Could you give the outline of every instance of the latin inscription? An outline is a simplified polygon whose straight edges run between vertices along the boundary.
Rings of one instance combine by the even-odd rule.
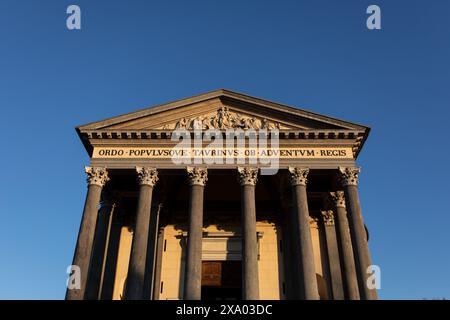
[[[281,147],[276,149],[264,148],[206,148],[190,148],[150,147],[95,147],[92,158],[130,158],[153,159],[159,159],[179,157],[186,158],[204,157],[211,158],[224,158],[228,157],[235,158],[247,158],[251,157],[266,158],[274,158],[287,159],[296,158],[349,159],[353,159],[352,149],[347,147],[339,147],[335,148],[329,147],[320,148],[316,147],[310,148],[287,148]]]

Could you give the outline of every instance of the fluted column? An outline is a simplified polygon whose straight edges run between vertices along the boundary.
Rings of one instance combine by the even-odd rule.
[[[80,279],[79,288],[68,288],[66,292],[66,300],[81,300],[85,298],[86,287],[90,264],[91,257],[93,248],[93,244],[98,213],[98,208],[103,187],[109,179],[107,171],[105,168],[86,167],[85,171],[87,175],[88,190],[84,208],[75,251],[72,265],[80,271],[79,278]]]
[[[157,181],[158,181],[157,170],[153,168],[136,167],[136,169],[140,186],[138,205],[132,243],[126,286],[125,297],[128,300],[139,300],[143,299],[143,295],[146,263],[148,238],[149,236],[149,229],[153,188]]]
[[[243,291],[242,298],[245,300],[258,300],[259,298],[258,256],[256,224],[255,186],[257,181],[258,169],[254,168],[243,167],[238,169],[238,175],[241,188],[241,214],[242,236],[242,273]]]
[[[356,300],[360,299],[354,259],[352,244],[350,235],[345,202],[345,197],[343,191],[330,192],[330,196],[333,206],[336,210],[335,219],[337,239],[340,255],[341,253],[341,261],[345,292],[345,299]]]
[[[189,225],[187,247],[186,255],[184,287],[184,300],[201,300],[201,294],[202,262],[202,239],[203,217],[203,208],[204,188],[207,181],[207,168],[189,167],[187,169],[189,187],[190,185],[189,200]]]
[[[329,270],[330,271],[332,298],[334,300],[344,300],[344,287],[342,277],[341,266],[340,262],[338,244],[335,225],[335,216],[333,210],[325,210],[321,211],[321,215],[325,236],[327,251]]]
[[[309,213],[306,188],[307,180],[309,169],[305,168],[299,168],[289,167],[290,179],[293,195],[293,217],[296,224],[295,228],[296,230],[294,245],[295,252],[298,257],[298,263],[297,267],[299,283],[299,298],[309,300],[318,300],[319,298],[317,281],[314,262],[314,257],[309,218]]]
[[[357,187],[359,170],[361,169],[346,167],[347,168],[339,167],[341,181],[344,189],[351,237],[354,255],[359,288],[360,298],[366,300],[377,299],[377,294],[375,289],[369,289],[367,285],[367,279],[369,275],[366,271],[371,264],[371,260],[367,240],[367,236],[364,225],[361,211],[358,191]]]

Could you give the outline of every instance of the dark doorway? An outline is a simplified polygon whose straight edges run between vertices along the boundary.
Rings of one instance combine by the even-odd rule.
[[[202,285],[201,300],[238,300],[242,299],[242,280],[241,261],[202,261]]]

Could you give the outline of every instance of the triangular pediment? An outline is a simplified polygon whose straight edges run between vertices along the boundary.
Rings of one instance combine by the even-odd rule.
[[[217,90],[212,92],[162,105],[148,108],[120,116],[77,127],[78,131],[141,131],[185,129],[201,128],[206,129],[219,129],[240,128],[245,129],[276,128],[282,130],[359,130],[364,131],[368,128],[363,126],[276,103],[225,90]]]

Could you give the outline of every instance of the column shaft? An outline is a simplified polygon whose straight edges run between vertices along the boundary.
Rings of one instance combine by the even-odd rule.
[[[355,263],[347,216],[347,211],[346,213],[344,195],[342,191],[335,192],[335,203],[336,211],[335,220],[337,232],[337,240],[340,251],[345,291],[345,295],[346,299],[355,300],[361,299],[360,298],[357,279],[355,267]]]
[[[147,248],[148,234],[150,219],[152,194],[153,188],[147,185],[141,185],[140,189],[139,200],[135,225],[133,234],[132,247],[126,285],[126,292],[125,296],[127,300],[143,299],[143,291],[145,272],[145,267]]]
[[[88,176],[88,189],[76,246],[72,265],[79,268],[80,273],[79,276],[79,289],[76,285],[74,288],[67,287],[66,296],[66,300],[81,300],[85,298],[87,279],[89,272],[89,270],[95,233],[95,229],[98,215],[98,208],[100,200],[102,188],[109,179],[106,170],[102,168],[94,168],[88,167],[85,169]],[[77,277],[74,277],[76,282]]]
[[[108,233],[109,222],[113,206],[110,201],[103,201],[100,209],[98,215],[94,239],[94,243],[90,268],[86,288],[85,299],[90,300],[96,300],[100,299],[99,292],[101,285],[102,276],[104,259],[106,254],[105,250],[107,246],[106,242]]]
[[[309,210],[308,210],[306,186],[300,185],[293,186],[294,200],[294,208],[298,232],[298,245],[300,252],[298,252],[299,256],[300,270],[299,268],[300,288],[301,290],[300,295],[300,299],[315,300],[319,299],[318,288],[314,262],[314,255],[310,227]]]
[[[259,298],[258,260],[257,235],[256,230],[256,217],[255,194],[255,185],[243,185],[241,188],[241,195],[242,199],[241,206],[241,217],[243,244],[242,248],[243,292],[243,300],[258,300]]]
[[[342,181],[344,188],[348,218],[354,256],[359,289],[360,298],[366,300],[377,299],[376,289],[370,289],[367,285],[367,280],[369,276],[368,267],[371,266],[371,260],[367,240],[367,236],[363,221],[361,210],[357,185],[358,174],[360,170],[357,168],[340,168]]]
[[[189,198],[189,225],[186,257],[185,270],[184,293],[184,300],[201,300],[202,261],[203,209],[204,186],[207,179],[207,173],[206,169],[196,168],[188,168],[188,174],[190,187]]]
[[[358,279],[359,289],[361,299],[370,300],[377,299],[377,294],[375,289],[369,289],[367,285],[367,281],[369,274],[367,271],[368,267],[372,265],[367,240],[367,236],[363,221],[360,207],[358,191],[356,186],[352,185],[344,187],[345,194],[347,201],[348,215],[350,227],[350,231],[355,259],[356,269]]]
[[[344,287],[342,277],[341,266],[335,226],[335,221],[333,211],[329,210],[325,211],[322,211],[323,224],[326,242],[328,261],[329,268],[331,281],[332,299],[335,300],[344,300]]]
[[[296,238],[297,240],[294,245],[298,258],[298,266],[297,266],[299,282],[299,298],[309,300],[318,300],[319,298],[317,281],[314,262],[314,255],[310,227],[310,221],[306,188],[307,176],[310,170],[303,168],[289,168],[293,195],[293,210],[294,220],[296,224]]]
[[[140,181],[140,190],[134,231],[133,236],[132,245],[125,292],[125,298],[128,300],[139,300],[143,299],[146,261],[147,257],[147,245],[148,243],[152,196],[154,186],[157,180],[157,174],[156,169],[146,168],[137,168],[139,183]]]

